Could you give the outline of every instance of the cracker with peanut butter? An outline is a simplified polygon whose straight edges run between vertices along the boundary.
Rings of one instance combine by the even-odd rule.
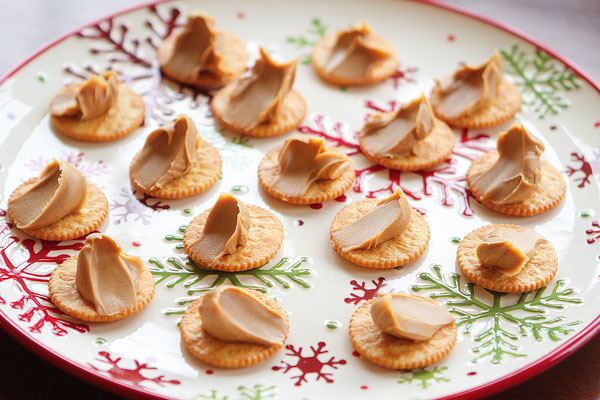
[[[271,356],[282,348],[289,331],[289,324],[287,316],[282,306],[272,298],[255,290],[223,285],[190,304],[184,314],[179,326],[183,343],[189,352],[198,359],[213,366],[224,368],[241,368],[253,365]]]
[[[259,267],[272,259],[279,250],[283,241],[283,226],[277,217],[269,211],[256,205],[246,205],[228,193],[221,193],[220,197],[212,208],[195,217],[187,227],[184,233],[183,240],[184,248],[191,259],[199,266],[203,268],[225,271],[243,271]]]
[[[269,195],[280,200],[293,204],[303,205],[324,202],[339,197],[351,187],[355,178],[355,173],[353,164],[349,157],[338,149],[328,146],[322,138],[316,138],[308,136],[296,135],[286,140],[283,145],[277,147],[268,152],[259,164],[258,173],[260,185]]]
[[[61,133],[78,140],[97,142],[103,142],[115,140],[128,135],[143,124],[145,116],[145,107],[142,97],[124,84],[119,82],[117,72],[109,71],[99,75],[95,75],[82,83],[69,85],[60,90],[50,102],[50,116],[53,126]]]
[[[161,44],[157,51],[157,58],[161,66],[161,71],[168,77],[178,82],[204,88],[219,87],[229,82],[236,76],[245,70],[248,55],[244,41],[237,36],[230,32],[215,29],[215,21],[213,17],[198,11],[194,11],[189,15],[185,26],[174,30]]]
[[[410,206],[403,192],[399,190],[384,200],[374,199],[366,199],[349,204],[339,211],[332,221],[330,232],[331,244],[338,254],[349,261],[360,266],[372,268],[392,268],[404,265],[418,258],[427,249],[430,236],[429,226],[425,218],[417,211]]]
[[[437,362],[449,354],[457,341],[457,331],[454,318],[444,307],[425,297],[408,294],[384,294],[367,301],[357,308],[351,318],[349,326],[349,335],[353,346],[362,357],[371,362],[386,368],[395,369],[413,369],[422,368]]]
[[[558,258],[554,247],[544,238],[532,230],[518,225],[506,224],[494,224],[479,228],[469,233],[459,244],[457,255],[458,266],[468,279],[474,283],[487,289],[501,292],[520,293],[539,289],[551,282],[558,270]]]
[[[125,318],[138,312],[142,309],[152,300],[155,291],[154,278],[145,264],[137,257],[129,256],[121,252],[120,247],[110,238],[102,234],[93,233],[87,237],[84,246],[78,255],[69,258],[62,263],[52,272],[48,285],[50,298],[56,307],[66,314],[84,321],[93,322],[108,322]]]
[[[188,117],[183,114],[170,123],[157,129],[149,135],[142,150],[135,157],[130,166],[129,173],[132,187],[153,197],[173,199],[191,196],[207,190],[217,182],[221,173],[222,161],[217,149],[198,135],[195,123]]]
[[[369,117],[358,136],[361,150],[363,154],[377,163],[391,169],[412,171],[430,168],[446,160],[452,153],[454,145],[454,134],[448,125],[434,116],[433,110],[423,93],[420,97],[402,106],[399,110],[392,112],[375,114]]]
[[[368,26],[366,22],[362,21],[351,28],[327,35],[317,42],[312,51],[311,62],[319,76],[324,80],[330,83],[345,86],[362,86],[378,83],[388,78],[395,73],[398,67],[398,62],[393,45],[386,39],[374,33]]]
[[[437,80],[430,99],[434,111],[437,116],[453,127],[476,129],[484,128],[500,124],[509,120],[519,111],[522,102],[520,90],[503,76],[500,55],[496,50],[493,56],[482,65],[475,67],[463,65],[450,76]]]
[[[19,186],[9,196],[7,212],[9,217],[15,224],[17,228],[34,237],[44,240],[58,241],[74,239],[85,235],[97,229],[108,215],[108,202],[103,192],[95,185],[87,180],[76,167],[63,160],[54,160],[44,168],[39,177],[30,179]]]
[[[516,124],[511,128],[498,136],[497,151],[488,152],[472,162],[467,172],[466,178],[468,187],[475,198],[485,206],[503,214],[519,216],[531,216],[539,214],[554,208],[564,197],[566,193],[566,183],[560,172],[551,164],[540,158],[545,149],[542,142],[527,132],[521,124]]]
[[[292,88],[296,73],[297,60],[287,63],[277,63],[261,46],[260,51],[261,57],[247,73],[241,75],[216,93],[211,102],[211,107],[215,118],[223,126],[232,131],[256,137],[269,137],[279,135],[295,129],[302,121],[306,114],[306,103],[302,96]]]

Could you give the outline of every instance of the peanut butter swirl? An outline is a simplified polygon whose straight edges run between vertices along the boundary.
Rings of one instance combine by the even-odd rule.
[[[181,32],[175,34],[176,36],[172,49],[166,61],[165,66],[168,70],[180,77],[181,80],[188,81],[192,81],[199,78],[203,74],[209,74],[220,75],[222,71],[219,69],[219,64],[223,56],[224,46],[224,36],[214,29],[215,21],[213,17],[197,11],[189,15],[187,23]]]
[[[267,124],[276,119],[281,111],[284,99],[292,88],[294,82],[297,60],[287,63],[276,63],[261,46],[260,51],[261,58],[257,61],[250,71],[234,81],[229,85],[236,85],[229,99],[229,103],[222,114],[222,118],[225,122],[245,130],[250,130],[262,124]]]
[[[362,80],[369,76],[372,69],[379,63],[393,55],[388,50],[384,48],[372,37],[373,33],[365,21],[362,21],[350,29],[338,32],[334,44],[329,54],[325,68],[326,73],[352,80]]]
[[[55,96],[50,103],[50,113],[55,116],[67,117],[78,117],[82,120],[89,120],[105,114],[108,110],[116,101],[118,94],[118,88],[119,82],[117,73],[114,71],[109,71],[99,75],[95,75],[81,84],[69,86],[67,91]]]
[[[242,246],[246,243],[250,226],[250,218],[246,205],[228,193],[221,193],[220,197],[210,211],[207,218],[202,235],[190,248],[190,252],[201,255],[203,259],[212,260],[209,265],[211,267],[217,264],[223,256],[234,253],[238,246]]]
[[[196,148],[197,130],[193,121],[185,115],[181,115],[177,119],[154,131],[147,137],[144,147],[136,156],[132,162],[130,169],[130,175],[135,184],[147,191],[150,191],[163,188],[166,184],[177,178],[186,174],[191,170],[198,159]]]
[[[96,233],[88,236],[83,247],[78,256],[77,262],[76,285],[81,296],[86,300],[94,304],[98,315],[114,315],[135,308],[137,300],[136,296],[139,285],[139,279],[144,267],[141,260],[136,257],[129,256],[121,252],[121,249],[115,241],[106,235]]]
[[[284,318],[276,311],[246,290],[233,286],[223,285],[204,295],[200,309],[203,329],[216,338],[228,342],[238,342],[255,343],[268,346],[282,343],[287,336],[288,326]]]
[[[69,214],[79,211],[85,202],[86,197],[87,183],[86,179],[78,169],[68,162],[55,159],[46,166],[35,183],[27,188],[25,192],[10,201],[11,215],[18,229],[33,230],[42,228],[52,224]]]
[[[369,118],[359,135],[361,139],[361,146],[370,154],[380,157],[395,157],[415,154],[414,147],[419,141],[423,140],[433,131],[435,118],[430,104],[423,93],[420,97],[401,107],[398,111],[376,114]]]
[[[536,253],[538,242],[544,238],[534,231],[529,229],[519,230],[503,228],[489,234],[476,248],[476,253],[479,260],[483,266],[497,269],[501,271],[504,275],[511,276],[517,275],[527,263]]]
[[[496,204],[509,204],[524,201],[541,181],[541,170],[540,157],[545,149],[543,143],[526,131],[522,124],[518,123],[498,137],[497,147],[499,158],[490,169],[479,175],[474,176],[472,183],[473,190],[481,194],[482,198]]]
[[[370,313],[375,325],[385,333],[401,338],[416,341],[422,341],[430,339],[441,328],[455,320],[454,318],[443,306],[425,301],[406,294],[384,294],[379,296],[371,306]]]
[[[298,136],[287,139],[280,151],[278,157],[279,173],[273,181],[272,188],[277,191],[290,196],[300,196],[304,195],[314,181],[324,179],[335,179],[341,176],[344,171],[344,166],[347,165],[348,160],[340,154],[333,152],[327,147],[323,138],[318,138],[302,136]]]
[[[356,221],[333,234],[335,240],[344,252],[357,249],[371,249],[384,242],[401,234],[406,228],[410,220],[411,208],[404,193],[400,190],[398,190],[389,197],[378,202],[375,208],[365,215]]]
[[[433,91],[432,96],[432,102],[435,102],[437,111],[446,118],[455,119],[470,116],[482,108],[486,107],[498,94],[498,88],[503,78],[500,54],[496,50],[493,56],[482,65],[475,67],[465,65],[459,68],[452,76],[436,81],[436,86]]]

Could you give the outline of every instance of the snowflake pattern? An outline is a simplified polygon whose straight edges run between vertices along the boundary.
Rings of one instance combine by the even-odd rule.
[[[473,216],[474,212],[470,204],[471,195],[467,188],[465,175],[459,173],[457,158],[451,157],[439,166],[424,170],[410,172],[388,169],[378,164],[355,170],[356,177],[353,190],[358,193],[365,193],[367,198],[373,198],[383,194],[391,194],[398,189],[402,189],[406,195],[415,200],[419,200],[433,194],[433,185],[438,186],[441,191],[441,203],[445,206],[453,206],[455,202],[452,192],[461,200],[461,211],[464,216]],[[356,155],[360,153],[360,147],[358,146],[357,133],[350,134],[346,124],[341,122],[332,122],[324,116],[318,115],[312,117],[313,126],[300,126],[297,131],[322,137],[336,146],[347,150],[347,155]],[[485,143],[490,137],[486,134],[478,134],[470,137],[468,130],[463,130],[458,141],[460,143],[456,155],[471,160],[476,156],[472,152],[483,152],[486,148]],[[368,190],[368,178],[376,173],[387,171],[388,184],[373,190]],[[421,177],[421,191],[415,191],[409,189],[401,183],[403,177],[414,180],[415,176]],[[386,110],[372,101],[366,101],[365,106],[376,111]],[[386,106],[390,109],[397,107],[397,103],[392,101]],[[416,208],[423,214],[427,212],[422,208]]]
[[[152,216],[152,213],[147,213],[148,209],[155,210],[165,210],[170,208],[169,204],[164,204],[161,200],[151,197],[145,193],[141,193],[141,197],[136,196],[137,192],[133,192],[128,188],[122,188],[120,194],[125,199],[122,203],[114,200],[110,203],[110,210],[119,212],[111,214],[111,221],[116,225],[127,222],[130,217],[134,221],[141,221],[143,225],[148,225]]]
[[[300,62],[304,65],[309,65],[311,62],[311,56],[310,51],[315,44],[326,35],[327,28],[319,18],[312,18],[309,26],[306,30],[305,33],[297,36],[290,36],[286,38],[286,42],[290,44],[295,45],[297,49],[302,50]]]
[[[360,285],[356,280],[351,280],[350,283],[353,292],[359,292],[357,293],[350,293],[349,297],[344,298],[344,303],[358,305],[361,301],[365,301],[377,296],[380,290],[387,285],[384,277],[380,277],[376,280],[371,280],[372,287],[367,288],[367,283],[363,281]]]
[[[391,82],[394,89],[398,89],[405,83],[410,84],[418,82],[413,76],[418,72],[418,67],[408,67],[410,66],[405,67],[401,66],[389,79]]]
[[[570,91],[581,86],[574,72],[565,65],[561,64],[551,56],[539,49],[535,49],[533,55],[529,54],[516,43],[509,50],[499,49],[504,62],[504,72],[514,77],[515,83],[521,90],[524,104],[532,107],[535,114],[542,120],[548,113],[556,114],[562,109],[568,107],[568,102],[561,91]]]
[[[468,282],[465,288],[461,283],[461,276],[453,272],[447,278],[442,274],[440,265],[433,265],[433,274],[428,272],[419,274],[420,279],[427,283],[411,286],[412,291],[432,291],[429,297],[450,299],[446,303],[449,307],[449,311],[458,315],[456,322],[457,327],[462,327],[463,334],[470,334],[478,322],[487,322],[472,339],[478,344],[471,350],[476,356],[472,362],[488,359],[494,364],[500,363],[506,356],[515,358],[527,356],[516,343],[522,337],[531,334],[539,342],[543,341],[545,335],[553,341],[558,341],[574,331],[573,327],[583,321],[562,322],[565,316],[549,316],[551,310],[563,310],[567,304],[580,304],[583,300],[572,297],[576,290],[568,287],[564,280],[558,280],[550,291],[547,286],[533,292],[522,293],[516,302],[502,305],[502,300],[507,294],[484,289],[492,298],[491,303],[478,297],[475,292],[475,284]]]
[[[240,386],[237,388],[238,392],[238,396],[236,398],[226,395],[220,395],[217,390],[212,390],[207,394],[203,394],[195,397],[194,400],[277,400],[277,394],[279,389],[275,386],[264,386],[259,384],[252,387]]]
[[[51,273],[47,271],[49,265],[58,265],[71,256],[65,252],[79,251],[83,246],[82,240],[67,242],[56,242],[28,239],[23,240],[12,234],[13,224],[0,220],[0,282],[10,280],[20,293],[18,298],[8,303],[12,309],[19,310],[18,319],[27,325],[30,333],[41,334],[43,327],[48,327],[55,336],[68,336],[69,330],[80,333],[86,333],[90,330],[87,324],[73,322],[54,306],[48,296],[34,289],[38,284],[47,284]],[[0,297],[0,304],[7,304],[7,299]],[[0,210],[0,215],[6,215],[5,210]]]
[[[430,387],[434,383],[444,382],[448,382],[451,380],[441,375],[449,368],[445,367],[435,367],[429,370],[425,368],[422,368],[417,370],[407,371],[396,383],[403,384],[410,384],[416,382],[422,389],[426,389]]]
[[[166,379],[164,375],[157,376],[152,378],[145,376],[142,371],[156,370],[156,368],[150,366],[146,363],[142,363],[133,359],[135,367],[133,368],[126,368],[119,365],[123,361],[121,357],[115,358],[107,351],[99,351],[98,356],[94,361],[101,363],[103,365],[109,365],[108,369],[94,365],[94,363],[87,363],[90,368],[95,371],[104,373],[116,380],[132,384],[139,387],[142,387],[144,382],[152,382],[164,388],[165,384],[179,385],[180,381],[173,379]]]
[[[570,177],[577,175],[579,176],[573,179],[577,184],[577,188],[584,188],[586,185],[591,184],[591,180],[594,175],[594,170],[600,170],[600,150],[596,149],[593,154],[593,159],[589,160],[582,153],[574,152],[571,153],[571,162],[578,162],[578,165],[568,165],[566,169],[566,174]]]
[[[284,375],[291,370],[296,369],[300,371],[300,375],[292,376],[291,379],[295,381],[294,385],[299,386],[308,382],[307,375],[316,374],[315,382],[321,379],[328,383],[333,383],[332,373],[323,371],[326,367],[337,370],[339,365],[346,365],[346,360],[342,359],[337,360],[332,355],[327,361],[323,361],[318,357],[329,352],[323,349],[327,346],[325,342],[319,342],[316,347],[310,346],[311,355],[307,356],[303,355],[303,347],[296,348],[292,345],[286,345],[285,347],[288,352],[284,356],[297,358],[297,363],[291,364],[282,360],[280,365],[271,367],[275,371],[283,370]]]
[[[600,221],[596,220],[590,223],[591,228],[590,228],[585,231],[586,235],[591,236],[585,240],[589,244],[593,244],[597,241],[600,240]]]
[[[108,173],[107,165],[101,160],[90,162],[84,158],[84,152],[74,151],[64,151],[59,158],[64,160],[72,164],[82,172],[82,174],[88,178],[94,178]],[[38,156],[38,157],[29,161],[25,165],[25,167],[36,173],[40,173],[52,159],[45,156]]]

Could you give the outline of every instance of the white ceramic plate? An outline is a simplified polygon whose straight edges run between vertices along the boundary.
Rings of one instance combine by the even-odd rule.
[[[588,340],[597,329],[600,292],[598,285],[600,223],[595,220],[599,188],[593,172],[599,164],[600,123],[596,121],[600,98],[595,84],[522,37],[486,22],[423,3],[392,0],[364,1],[232,1],[210,2],[201,0],[145,6],[103,20],[57,40],[2,79],[0,89],[0,155],[1,209],[5,209],[7,196],[22,180],[36,175],[52,157],[66,157],[102,188],[110,201],[110,216],[99,229],[118,240],[126,251],[148,261],[157,279],[157,294],[149,306],[131,318],[107,324],[83,324],[58,313],[47,298],[47,277],[56,265],[81,247],[81,241],[54,243],[35,241],[11,227],[4,215],[0,221],[0,324],[39,354],[81,377],[119,393],[155,397],[229,399],[372,398],[426,398],[485,395],[516,383],[556,362]],[[245,39],[253,56],[261,44],[285,60],[299,56],[304,63],[318,37],[363,19],[395,45],[403,64],[394,77],[375,87],[352,89],[329,86],[318,79],[308,63],[298,68],[295,86],[306,98],[310,113],[298,131],[323,136],[353,155],[358,181],[346,196],[319,206],[291,206],[273,199],[258,188],[256,169],[261,157],[284,138],[251,139],[215,127],[205,94],[162,79],[156,64],[154,46],[195,7],[215,15],[219,26]],[[471,159],[494,147],[496,137],[509,123],[483,131],[456,131],[457,144],[451,160],[429,171],[416,173],[387,172],[357,153],[354,135],[367,114],[411,99],[432,88],[433,78],[451,72],[459,62],[477,63],[488,58],[496,47],[501,51],[507,76],[522,89],[524,105],[517,118],[546,143],[545,158],[563,171],[569,186],[565,200],[552,211],[532,218],[509,218],[485,209],[468,195],[463,177]],[[242,370],[218,370],[196,361],[182,347],[176,324],[188,301],[224,282],[258,288],[277,298],[290,313],[291,331],[286,348],[258,365]],[[379,368],[355,355],[347,335],[348,321],[357,304],[379,291],[417,291],[451,307],[457,314],[460,327],[458,343],[450,355],[437,364],[417,371],[395,371]],[[329,223],[344,205],[367,196],[385,196],[399,185],[413,198],[412,204],[425,212],[432,229],[430,248],[420,259],[402,268],[384,271],[359,268],[340,258],[329,246]],[[245,202],[269,208],[282,220],[286,234],[283,247],[271,263],[257,270],[234,274],[199,271],[189,265],[180,247],[181,227],[215,201],[220,191],[231,191]],[[554,244],[561,260],[558,275],[548,287],[523,296],[494,294],[467,284],[454,265],[458,240],[476,227],[495,222],[518,223],[537,230]],[[219,148],[224,162],[223,178],[209,191],[185,200],[165,201],[133,195],[127,175],[128,165],[150,131],[181,112],[193,117],[202,136]],[[147,107],[147,124],[123,140],[105,144],[82,143],[54,133],[49,125],[47,102],[65,83],[114,67],[128,84],[144,96]]]

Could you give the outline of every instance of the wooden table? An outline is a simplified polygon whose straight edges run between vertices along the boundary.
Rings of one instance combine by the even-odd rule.
[[[595,80],[600,81],[600,51],[597,46],[600,35],[600,0],[498,0],[492,1],[470,0],[445,0],[446,3],[457,5],[519,28],[549,45],[575,62],[590,74]],[[0,43],[0,75],[51,39],[60,34],[119,9],[140,3],[140,0],[105,0],[83,4],[80,0],[30,1],[4,1],[0,15],[0,31],[2,39]],[[0,399],[35,399],[58,396],[65,398],[76,398],[84,396],[88,400],[119,398],[76,379],[42,360],[25,349],[5,333],[0,330]],[[600,368],[596,367],[600,359],[600,335],[573,355],[558,365],[530,380],[490,398],[498,400],[521,399],[600,399]]]

